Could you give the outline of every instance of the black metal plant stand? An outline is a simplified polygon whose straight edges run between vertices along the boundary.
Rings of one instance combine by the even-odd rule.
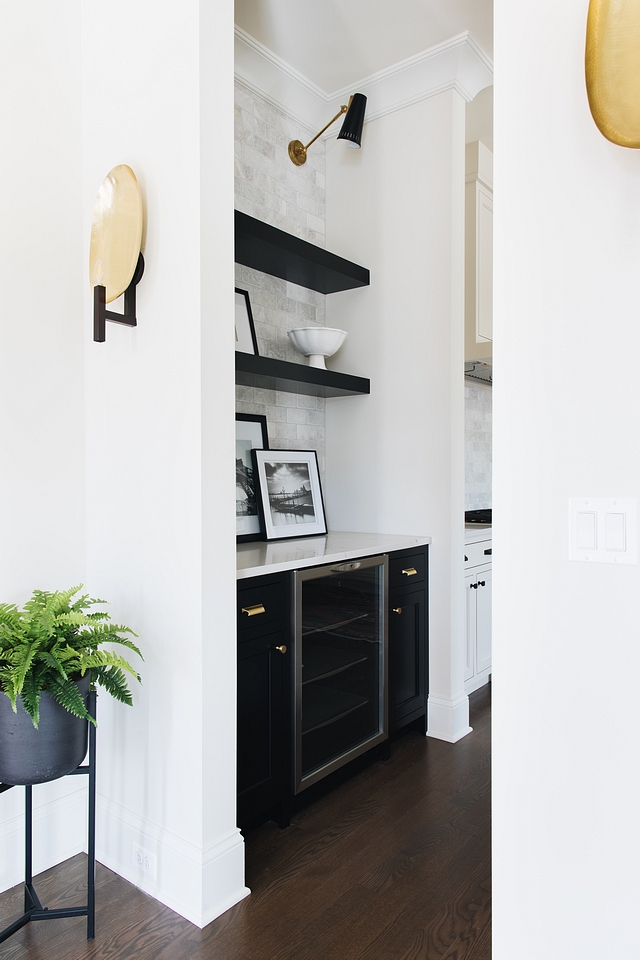
[[[94,940],[95,928],[95,823],[96,769],[95,765],[96,747],[96,730],[94,724],[89,723],[89,759],[87,765],[78,767],[68,775],[88,775],[88,851],[87,906],[52,909],[42,906],[33,884],[32,863],[32,785],[25,786],[25,857],[24,914],[0,932],[0,943],[7,939],[31,921],[83,916],[87,916],[87,940]],[[88,704],[88,711],[95,720],[96,714],[96,691],[89,693]],[[0,784],[0,793],[12,788],[10,785]]]

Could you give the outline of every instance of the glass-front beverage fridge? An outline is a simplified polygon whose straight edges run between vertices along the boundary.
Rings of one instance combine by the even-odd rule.
[[[295,760],[296,794],[387,738],[387,613],[388,557],[377,556],[349,562],[306,569],[295,573]]]

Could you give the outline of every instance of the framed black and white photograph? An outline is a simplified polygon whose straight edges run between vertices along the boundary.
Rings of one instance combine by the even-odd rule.
[[[261,529],[255,481],[255,472],[251,451],[255,449],[268,449],[267,421],[265,416],[236,413],[236,533],[238,542],[247,542],[261,539]]]
[[[247,291],[235,287],[235,350],[241,352],[258,356],[258,346],[248,290]]]
[[[257,485],[263,513],[266,540],[321,535],[327,531],[316,451],[254,450],[252,454],[256,470]]]

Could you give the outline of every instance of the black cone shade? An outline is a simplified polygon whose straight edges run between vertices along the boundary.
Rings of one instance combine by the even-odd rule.
[[[367,101],[367,97],[359,93],[354,93],[352,100],[341,129],[337,139],[346,140],[349,146],[360,148]]]

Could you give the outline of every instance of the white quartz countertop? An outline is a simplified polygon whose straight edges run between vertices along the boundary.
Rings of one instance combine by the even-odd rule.
[[[465,524],[465,543],[477,542],[492,539],[492,526],[488,524]]]
[[[431,537],[341,532],[331,532],[324,536],[265,542],[242,543],[237,545],[237,578],[240,579],[343,561],[376,554],[409,549],[431,543]]]

